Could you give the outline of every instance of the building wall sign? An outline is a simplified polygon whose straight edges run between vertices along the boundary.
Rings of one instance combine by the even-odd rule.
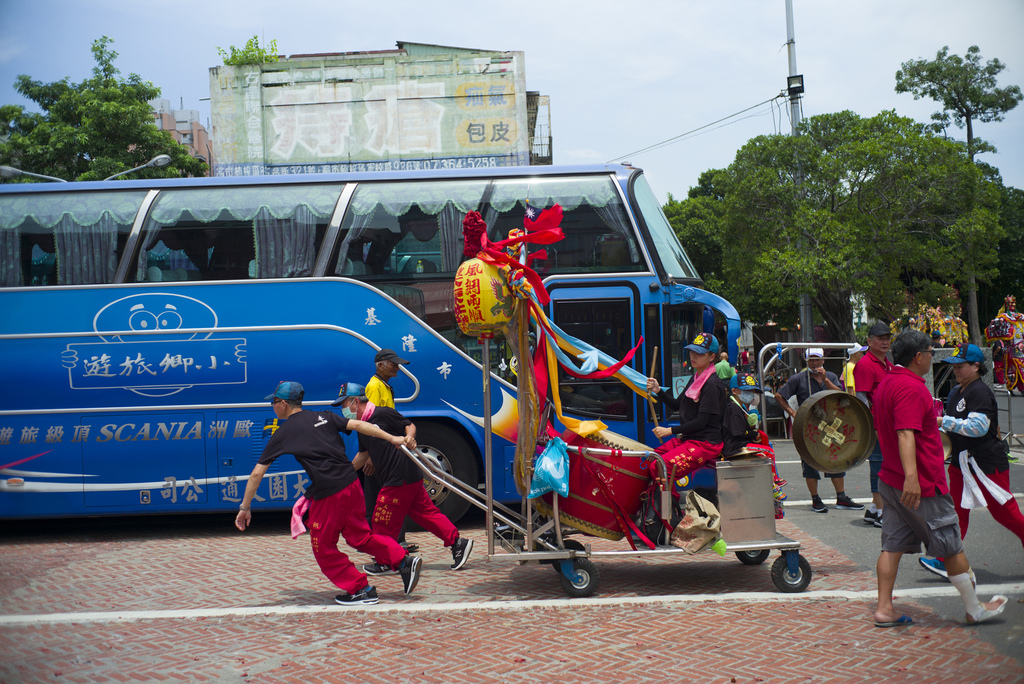
[[[522,52],[409,55],[396,50],[390,53],[326,55],[315,59],[288,59],[266,65],[224,66],[211,69],[211,108],[216,176],[348,171],[365,171],[519,165],[530,164]]]

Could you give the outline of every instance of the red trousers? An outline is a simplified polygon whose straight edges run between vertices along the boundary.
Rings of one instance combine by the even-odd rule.
[[[421,480],[398,486],[383,487],[377,499],[372,518],[373,532],[397,539],[403,522],[407,514],[416,523],[442,540],[446,547],[452,546],[459,538],[459,531],[444,514],[440,512],[427,493]]]
[[[326,498],[311,501],[307,522],[310,533],[313,553],[324,575],[337,586],[350,594],[354,594],[368,585],[367,578],[338,547],[339,536],[343,537],[348,545],[363,553],[367,554],[392,567],[399,565],[408,553],[392,538],[372,533],[366,521],[364,495],[360,484],[357,480],[343,490]]]
[[[994,520],[1009,530],[1019,538],[1024,546],[1024,515],[1020,510],[1016,499],[1011,497],[1006,503],[1000,504],[994,500],[984,485],[979,485],[986,500],[987,507]],[[961,508],[960,504],[964,486],[963,476],[960,469],[952,466],[948,468],[950,494],[953,499],[959,522],[962,540],[966,535],[969,522],[970,510]],[[1007,491],[1010,491],[1009,484],[1009,469],[992,474],[985,474],[993,481]]]
[[[678,479],[695,471],[708,463],[712,462],[720,456],[723,445],[694,440],[682,440],[678,438],[671,439],[654,450],[662,456],[670,473],[675,465],[674,477]],[[652,474],[655,465],[652,461]]]

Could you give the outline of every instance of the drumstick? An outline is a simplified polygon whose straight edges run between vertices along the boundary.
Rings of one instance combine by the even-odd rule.
[[[653,399],[649,391],[647,392],[647,400],[655,427],[659,427],[658,418]],[[652,378],[653,377],[653,373],[656,366],[656,361],[658,353],[658,347],[654,347],[653,355],[651,363]],[[663,442],[662,438],[658,437],[659,443]]]

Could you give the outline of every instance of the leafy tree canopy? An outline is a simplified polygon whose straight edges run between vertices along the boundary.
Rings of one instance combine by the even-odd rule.
[[[1015,85],[1004,88],[996,88],[996,76],[1006,67],[996,58],[982,65],[979,46],[971,46],[963,58],[948,53],[948,46],[944,46],[937,54],[935,60],[912,60],[903,63],[896,75],[896,92],[912,92],[915,99],[927,97],[941,103],[943,110],[932,115],[935,130],[944,131],[952,121],[958,128],[966,128],[968,156],[973,160],[977,153],[996,151],[993,146],[974,135],[974,122],[997,122],[1003,120],[1005,113],[1016,107],[1023,97],[1020,88]],[[981,343],[977,290],[977,273],[968,273],[966,285],[968,321],[972,342]]]
[[[1002,121],[1006,112],[1016,107],[1023,97],[1020,87],[1014,85],[1003,88],[996,88],[996,77],[1006,66],[995,58],[982,65],[979,46],[971,46],[964,57],[949,54],[947,45],[937,52],[935,60],[911,60],[903,63],[896,73],[896,93],[913,93],[915,100],[926,97],[941,103],[943,110],[932,115],[937,130],[945,130],[951,122],[958,127],[967,129],[968,152],[972,158],[978,152],[995,151],[994,147],[975,137],[973,127],[975,121],[987,123]]]
[[[1003,305],[1005,296],[1012,294],[1020,299],[1024,291],[1024,190],[1012,187],[1005,187],[1000,184],[1001,201],[1000,208],[1000,220],[1005,232],[998,244],[997,250],[998,258],[997,267],[998,275],[994,277],[990,285],[980,289],[984,294],[981,304],[981,324],[984,328]]]
[[[258,36],[254,35],[243,48],[239,49],[234,46],[229,47],[230,53],[217,46],[218,52],[226,65],[235,66],[279,62],[276,39],[272,40],[266,48],[260,48]]]
[[[683,203],[671,199],[665,210],[690,251],[698,240],[715,236],[719,252],[702,246],[708,257],[701,276],[735,304],[745,318],[764,320],[770,316],[782,324],[794,320],[800,294],[808,294],[837,341],[853,341],[851,295],[863,296],[875,314],[890,320],[916,301],[935,303],[970,270],[983,278],[991,277],[996,258],[995,246],[1000,236],[997,190],[969,160],[963,145],[929,133],[922,125],[888,111],[867,119],[848,111],[812,117],[802,123],[799,136],[773,135],[754,138],[741,148],[728,170],[707,172]]]
[[[18,105],[0,105],[0,163],[35,173],[71,180],[101,180],[111,175],[145,164],[156,155],[167,154],[173,159],[168,167],[143,169],[124,178],[196,176],[206,175],[206,164],[190,156],[186,147],[176,142],[169,133],[156,127],[149,101],[159,96],[161,90],[134,73],[122,79],[113,63],[119,54],[109,48],[112,40],[105,36],[93,42],[92,51],[96,63],[92,77],[78,83],[71,83],[68,78],[52,83],[37,82],[26,75],[19,75],[14,86],[18,92],[38,105],[43,113],[28,112]],[[30,178],[22,176],[15,181],[33,182]]]

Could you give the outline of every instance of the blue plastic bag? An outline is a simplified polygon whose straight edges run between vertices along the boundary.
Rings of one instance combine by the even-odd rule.
[[[537,458],[534,465],[534,474],[528,498],[537,498],[553,490],[561,496],[568,496],[569,491],[568,480],[568,470],[569,462],[566,443],[559,438],[555,437],[547,444],[542,452]]]

